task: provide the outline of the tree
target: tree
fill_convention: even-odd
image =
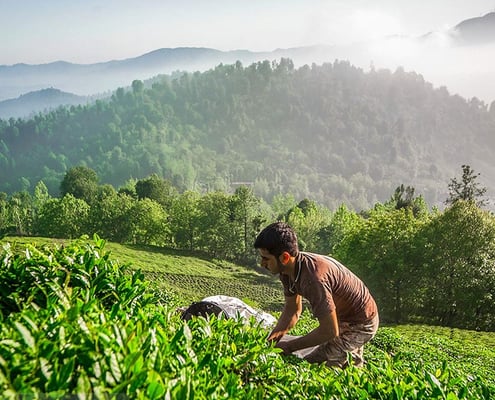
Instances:
[[[33,225],[36,225],[38,216],[40,211],[42,207],[51,197],[49,194],[47,186],[45,185],[43,181],[39,181],[35,187],[33,196],[32,201],[32,217]]]
[[[130,178],[132,179],[129,179],[119,188],[118,193],[121,194],[126,194],[131,197],[135,199],[139,198],[138,197],[136,191],[136,187],[137,179],[136,179]]]
[[[0,238],[1,238],[10,231],[10,224],[8,212],[8,200],[7,202],[8,197],[6,193],[2,192],[0,192]]]
[[[231,216],[231,220],[233,223],[233,233],[236,232],[240,237],[243,244],[241,252],[237,256],[242,256],[245,261],[247,256],[253,249],[251,240],[261,228],[265,220],[261,214],[260,205],[260,200],[255,196],[250,188],[246,186],[240,186],[235,192],[230,201]]]
[[[324,254],[332,254],[341,259],[346,259],[345,255],[348,250],[342,246],[347,235],[350,235],[354,230],[359,229],[359,226],[364,223],[364,219],[360,215],[353,211],[348,209],[346,205],[342,204],[333,214],[331,218],[330,224],[322,228],[319,233],[319,242],[318,251]]]
[[[18,235],[22,235],[31,234],[32,232],[33,213],[32,208],[33,207],[31,195],[25,191],[14,193],[8,203],[7,213],[7,217],[10,222],[11,226],[15,227],[15,233]]]
[[[132,86],[132,90],[134,94],[138,93],[142,93],[144,89],[144,84],[142,81],[138,80],[134,80],[131,85]]]
[[[131,219],[132,221],[131,211],[136,200],[130,196],[124,193],[118,193],[113,192],[92,205],[89,217],[92,233],[96,233],[101,237],[114,241],[122,243],[130,242],[132,237],[131,228]]]
[[[460,181],[456,178],[452,178],[448,186],[449,192],[449,198],[444,202],[447,204],[453,204],[460,200],[475,202],[478,207],[482,207],[487,204],[487,200],[483,198],[487,190],[486,187],[481,187],[479,183],[475,181],[481,174],[475,174],[469,165],[462,165],[462,171],[463,169],[462,177]]]
[[[405,321],[417,307],[417,296],[419,284],[418,273],[421,266],[420,260],[416,259],[416,238],[418,231],[428,220],[414,217],[411,209],[402,208],[398,210],[389,211],[381,209],[373,210],[368,218],[349,232],[341,245],[342,249],[348,249],[344,254],[343,262],[363,279],[370,289],[380,308],[380,313],[384,320],[391,320],[395,322]]]
[[[148,178],[139,180],[136,183],[135,188],[138,198],[141,199],[147,198],[155,201],[161,205],[167,210],[170,208],[173,198],[177,195],[177,191],[169,181],[161,178],[156,174],[151,174]]]
[[[134,202],[129,215],[131,229],[131,233],[134,243],[141,244],[162,246],[169,243],[170,229],[168,221],[168,215],[160,204],[155,201],[148,198],[145,198]]]
[[[198,216],[199,230],[197,243],[199,248],[207,252],[215,257],[230,259],[235,258],[237,254],[241,252],[244,244],[238,235],[232,235],[232,222],[230,218],[230,197],[223,192],[209,192],[202,197],[198,204],[199,215]]]
[[[410,186],[406,187],[402,184],[396,188],[390,200],[385,205],[393,208],[394,209],[410,208],[415,216],[426,213],[428,210],[426,203],[422,196],[414,196],[415,192],[415,188]]]
[[[60,185],[60,193],[62,198],[67,194],[72,194],[75,198],[84,200],[87,204],[91,204],[95,200],[98,190],[98,183],[99,179],[95,171],[89,167],[81,166],[77,166],[69,169],[66,173]]]
[[[495,313],[494,309],[495,289],[495,219],[492,213],[481,209],[472,201],[458,200],[442,214],[438,214],[421,232],[422,244],[417,247],[421,250],[424,265],[422,274],[417,276],[427,282],[423,303],[424,314],[429,318],[427,322],[463,328],[491,330],[495,329]]]
[[[290,210],[298,204],[292,194],[278,194],[274,196],[274,197],[271,203],[271,207],[277,219],[281,220],[284,219],[284,216],[287,215]]]
[[[84,234],[88,234],[87,229],[88,218],[90,207],[84,200],[76,198],[71,194],[66,194],[62,199],[54,198],[47,200],[40,209],[35,231],[39,235],[51,237],[72,239],[79,237]]]
[[[47,186],[45,185],[43,181],[41,181],[36,184],[34,191],[33,200],[33,206],[35,210],[38,210],[45,202],[49,200],[51,196],[49,194]]]
[[[174,199],[172,205],[170,215],[170,224],[174,242],[177,247],[185,249],[194,250],[196,245],[196,241],[200,228],[198,222],[199,215],[198,204],[200,200],[200,194],[192,191],[186,191]]]
[[[331,218],[329,210],[308,199],[303,199],[298,205],[294,207],[287,213],[286,220],[289,225],[297,232],[299,243],[301,250],[316,251],[318,246],[320,237],[319,236],[322,229],[330,224]]]

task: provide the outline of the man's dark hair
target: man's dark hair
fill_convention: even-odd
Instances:
[[[297,256],[298,252],[299,252],[297,235],[289,225],[284,222],[276,222],[269,225],[262,230],[257,237],[254,243],[254,247],[257,249],[266,249],[271,254],[278,257],[284,252],[288,252],[292,256]]]

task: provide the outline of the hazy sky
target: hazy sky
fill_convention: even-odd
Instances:
[[[222,50],[244,49],[261,51],[315,44],[347,44],[393,34],[418,36],[431,31],[439,31],[455,25],[464,19],[480,16],[495,10],[495,0],[326,0],[94,0],[0,0],[0,65],[11,65],[17,63],[38,64],[61,60],[77,63],[90,63],[134,57],[159,48],[176,47],[207,47]]]

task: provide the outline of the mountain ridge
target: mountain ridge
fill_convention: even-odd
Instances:
[[[10,65],[0,65],[0,101],[19,98],[23,94],[51,87],[80,96],[87,96],[111,92],[120,87],[128,87],[136,79],[145,80],[159,75],[170,74],[178,71],[203,72],[220,64],[233,64],[239,61],[245,65],[265,60],[278,61],[282,58],[290,58],[296,66],[320,64],[337,60],[347,60],[361,68],[369,68],[371,64],[378,68],[394,69],[400,67],[422,74],[427,80],[438,86],[446,86],[451,92],[459,94],[465,98],[476,97],[488,102],[495,100],[495,86],[493,74],[495,70],[495,62],[488,53],[493,49],[488,48],[482,53],[476,49],[476,54],[461,54],[454,49],[445,49],[442,39],[435,36],[444,34],[431,32],[415,39],[415,52],[419,43],[425,47],[417,56],[426,62],[411,59],[407,54],[400,56],[411,44],[410,38],[397,35],[392,35],[373,45],[365,43],[358,43],[348,46],[314,45],[285,48],[277,48],[271,51],[255,52],[245,49],[225,51],[204,47],[191,47],[159,48],[137,56],[88,64],[78,64],[60,60],[42,64],[31,64],[21,63]],[[478,44],[495,44],[495,11],[480,17],[466,19],[447,31],[448,40],[454,45],[467,48],[474,47]],[[477,67],[459,63],[460,59],[471,59],[477,57]],[[37,111],[27,109],[22,117]],[[484,27],[484,34],[479,34],[480,26]],[[390,55],[382,53],[390,47]],[[470,72],[472,67],[477,73]]]
[[[194,48],[181,47],[177,48],[162,48],[134,57],[91,64],[75,64],[64,61],[57,61],[45,64],[15,64],[10,66],[0,65],[0,100],[6,100],[16,98],[25,93],[51,87],[55,87],[62,91],[68,92],[83,96],[92,95],[128,86],[136,79],[145,80],[157,75],[168,74],[180,70],[192,72],[196,71],[202,71],[212,68],[221,63],[233,63],[239,60],[244,63],[250,63],[267,57],[267,53],[260,53],[236,50],[227,52],[206,48]],[[293,54],[292,50],[287,50],[289,54]],[[278,55],[283,56],[284,50]]]

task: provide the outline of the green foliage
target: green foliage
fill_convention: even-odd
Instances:
[[[495,297],[494,285],[495,281],[495,219],[492,213],[480,209],[472,202],[459,200],[443,213],[438,215],[419,233],[422,262],[424,267],[418,277],[429,281],[429,290],[424,295],[424,310],[422,314],[430,317],[430,322],[449,326],[466,327],[481,329],[493,329],[495,318],[493,305]]]
[[[145,286],[142,281],[143,275],[138,271],[133,272],[131,281],[124,274],[125,269],[110,260],[108,254],[102,254],[105,241],[95,235],[95,242],[93,246],[77,241],[68,246],[60,246],[53,249],[46,247],[40,249],[28,244],[22,254],[8,243],[3,246],[1,275],[2,295],[2,304],[0,311],[3,316],[7,316],[14,312],[22,311],[26,307],[30,307],[46,309],[51,307],[52,302],[56,303],[61,302],[64,307],[68,305],[72,295],[88,302],[95,299],[109,307],[118,301],[122,305],[137,301],[133,294],[138,293],[138,297],[142,297]]]
[[[171,215],[170,222],[174,245],[180,248],[191,250],[196,249],[196,243],[200,229],[198,224],[199,214],[198,204],[201,196],[197,192],[187,191],[177,197],[173,202],[171,209]]]
[[[125,193],[113,193],[103,197],[97,202],[92,204],[90,210],[88,218],[91,232],[93,232],[112,241],[123,243],[127,243],[132,241],[131,213],[135,203],[135,199]]]
[[[485,172],[488,182],[495,181],[495,174],[490,157],[494,144],[495,114],[479,104],[449,94],[444,88],[435,89],[420,76],[400,69],[394,72],[384,70],[365,72],[344,61],[294,68],[287,59],[276,62],[261,62],[245,67],[241,64],[221,65],[202,73],[176,74],[155,79],[151,88],[139,81],[134,81],[129,89],[120,88],[109,99],[82,106],[63,108],[25,120],[12,120],[0,125],[0,165],[5,178],[0,181],[0,190],[11,194],[16,191],[31,190],[36,182],[43,181],[52,195],[58,195],[60,180],[74,167],[93,168],[102,181],[118,187],[132,178],[142,179],[153,174],[166,179],[182,191],[233,191],[238,181],[251,183],[255,193],[269,203],[277,195],[290,192],[296,199],[311,198],[333,210],[343,203],[356,210],[367,209],[378,201],[385,201],[399,182],[412,182],[421,189],[429,204],[443,202],[445,172],[456,168],[459,161],[451,154],[462,154],[466,163],[479,162],[487,168]],[[69,193],[90,203],[89,197],[67,188],[62,194]]]
[[[58,396],[68,393],[79,393],[86,396],[108,394],[132,372],[128,369],[138,360],[137,351],[146,351],[146,338],[150,340],[150,334],[139,336],[143,329],[142,320],[151,305],[158,304],[159,299],[146,291],[146,284],[140,271],[127,275],[123,268],[109,259],[109,255],[103,253],[104,241],[95,236],[94,245],[77,242],[65,247],[39,249],[28,246],[22,254],[6,245],[1,258],[2,267],[0,278],[2,289],[0,344],[0,385],[3,396],[38,396],[42,394]],[[118,365],[126,359],[126,364]]]
[[[371,341],[368,351],[374,353],[375,347],[386,352],[399,362],[410,363],[422,362],[434,369],[444,369],[450,365],[451,373],[454,369],[468,380],[473,381],[478,376],[489,382],[493,383],[495,378],[494,360],[493,333],[482,332],[434,326],[418,325],[399,325],[394,327],[389,326],[380,328],[375,338]]]
[[[258,258],[252,246],[257,232],[279,214],[278,210],[287,209],[280,217],[288,221],[297,231],[301,249],[334,255],[365,281],[378,303],[383,321],[395,323],[417,321],[459,327],[492,330],[495,326],[495,318],[493,313],[495,278],[495,222],[493,214],[480,210],[474,202],[458,201],[443,212],[435,210],[430,213],[421,196],[415,198],[413,188],[402,185],[397,188],[390,201],[384,204],[377,203],[373,209],[359,214],[342,205],[334,212],[307,198],[295,205],[291,196],[275,198],[273,208],[254,195],[250,187],[241,185],[233,194],[217,191],[204,194],[188,191],[178,194],[163,180],[156,176],[129,184],[129,190],[116,191],[109,185],[96,186],[97,200],[90,204],[69,194],[60,199],[50,197],[40,182],[33,198],[26,192],[15,193],[10,199],[6,194],[0,200],[0,233],[30,234],[60,238],[73,238],[88,233],[94,233],[125,244],[135,244],[200,252],[205,256],[239,262],[254,267]],[[161,188],[163,205],[147,197],[133,197],[131,187],[135,187],[137,182],[152,183],[151,188]],[[213,280],[204,278],[191,283],[186,289],[188,298],[197,294],[208,295],[209,289],[218,287]],[[179,286],[174,271],[163,282],[164,287]],[[242,288],[237,286],[230,288],[242,299]]]
[[[313,201],[304,198],[299,204],[288,211],[286,218],[287,223],[294,228],[298,235],[299,246],[301,250],[315,249],[315,251],[318,247],[320,236],[320,232],[330,224],[331,216],[329,210],[320,206]]]
[[[176,294],[181,306],[214,294],[224,294],[244,299],[247,295],[264,309],[270,311],[277,311],[283,306],[283,294],[279,282],[271,276],[267,275],[263,269],[248,267],[221,260],[207,258],[204,253],[193,252],[169,249],[152,246],[121,244],[109,242],[105,247],[112,255],[112,259],[143,272],[147,280],[153,283],[153,288],[158,292],[162,291]],[[48,246],[53,243],[63,245],[67,240],[56,240],[38,237],[34,238],[6,237],[5,242],[15,242],[17,247],[26,246]]]
[[[82,199],[76,198],[71,194],[66,194],[62,199],[54,198],[50,199],[43,203],[38,213],[34,230],[38,234],[58,238],[75,238],[87,233],[89,218],[90,206]]]
[[[415,189],[410,186],[406,187],[402,184],[396,188],[394,193],[392,197],[388,202],[384,204],[385,207],[389,207],[395,209],[407,208],[411,209],[414,215],[418,216],[421,214],[425,214],[428,212],[428,208],[422,196],[414,197]]]
[[[168,243],[169,230],[168,221],[168,216],[165,210],[155,201],[148,198],[145,198],[133,203],[126,220],[130,226],[130,234],[132,242],[140,244],[164,245]]]
[[[406,315],[415,315],[417,304],[417,293],[421,291],[422,285],[417,278],[420,272],[421,263],[416,258],[415,237],[423,225],[429,221],[425,218],[421,219],[414,217],[412,209],[403,208],[387,212],[380,210],[372,211],[368,219],[345,238],[346,243],[343,248],[352,250],[342,254],[344,260],[368,285],[379,306],[383,319],[401,322]]]
[[[98,184],[98,177],[96,173],[93,169],[83,166],[78,166],[69,169],[66,173],[60,184],[60,194],[63,198],[67,193],[75,197],[75,198],[84,200],[86,203],[91,204],[96,197]]]
[[[91,244],[82,239],[64,246],[23,249],[5,246],[0,259],[2,266],[0,280],[5,288],[12,285],[9,296],[16,299],[15,308],[2,302],[2,320],[0,326],[0,388],[3,398],[57,398],[75,396],[83,398],[190,399],[230,398],[235,399],[317,398],[326,399],[356,398],[403,399],[487,399],[495,395],[495,380],[493,374],[493,336],[461,331],[441,331],[426,327],[383,327],[366,349],[367,365],[360,369],[350,367],[343,371],[307,363],[294,357],[284,357],[266,341],[267,332],[254,321],[246,322],[219,317],[195,318],[185,323],[174,309],[175,299],[152,292],[139,271],[127,272],[104,251],[105,242],[96,236]],[[15,275],[22,272],[32,278],[31,285],[15,285]],[[301,321],[305,329],[312,329],[304,315]],[[474,370],[485,362],[486,368]]]
[[[357,229],[358,229],[363,220],[359,215],[352,211],[342,204],[333,214],[328,225],[323,227],[319,232],[319,243],[318,248],[321,253],[326,254],[339,254],[339,257],[346,259],[345,254],[353,249],[345,249],[346,244],[344,239]]]
[[[335,250],[335,254],[367,283],[378,303],[382,319],[389,322],[420,321],[436,324],[475,329],[494,330],[493,306],[495,295],[493,291],[495,274],[495,220],[493,214],[478,208],[474,202],[459,201],[443,212],[421,213],[415,216],[412,207],[392,209],[386,206],[378,206],[369,212],[366,218],[353,225],[349,224],[345,236]]]
[[[2,210],[1,215],[3,219],[1,223],[3,226],[3,230],[8,232],[15,233],[19,235],[24,235],[31,234],[33,230],[33,221],[34,217],[33,212],[33,200],[30,194],[26,191],[22,191],[13,194],[8,201],[2,199]]]
[[[214,257],[223,258],[227,258],[232,255],[234,250],[240,248],[240,238],[233,235],[231,237],[231,224],[230,215],[229,196],[223,192],[217,191],[208,193],[202,196],[198,204],[198,208],[199,214],[198,218],[199,224],[202,228],[197,240],[198,248],[202,250],[209,251]]]
[[[177,195],[177,191],[170,183],[163,179],[159,178],[156,174],[152,174],[152,175],[145,179],[138,180],[135,185],[136,193],[139,199],[147,198],[155,201],[160,204],[165,208],[169,207],[173,200],[173,198]]]
[[[266,218],[263,214],[261,208],[261,200],[255,196],[252,190],[246,186],[239,186],[231,198],[230,205],[230,219],[233,223],[234,228],[232,234],[235,234],[239,237],[241,246],[238,251],[239,255],[238,259],[245,262],[254,261],[253,239],[264,226],[266,222]]]

